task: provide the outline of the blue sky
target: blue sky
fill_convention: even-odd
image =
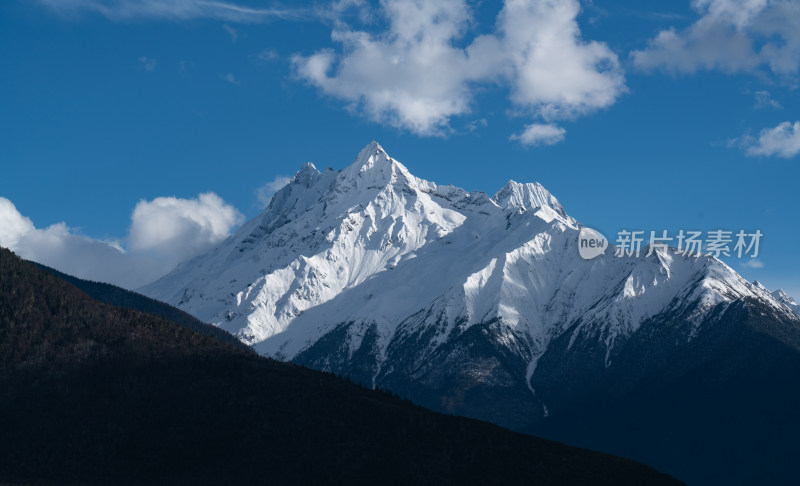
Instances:
[[[557,196],[572,216],[614,239],[618,230],[762,230],[759,261],[727,259],[734,269],[773,288],[783,287],[800,299],[799,211],[800,121],[797,85],[800,72],[800,7],[794,2],[766,0],[608,1],[535,0],[479,3],[457,0],[421,4],[406,0],[299,3],[125,0],[12,0],[0,3],[0,198],[0,242],[26,256],[90,277],[136,287],[190,253],[204,251],[260,211],[264,194],[308,160],[321,167],[343,168],[373,138],[420,178],[494,193],[509,179],[540,182]]]

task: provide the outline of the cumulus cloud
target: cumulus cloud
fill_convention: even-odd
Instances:
[[[256,196],[262,208],[266,208],[269,204],[274,194],[279,190],[288,184],[291,180],[291,178],[287,176],[276,176],[273,180],[268,182],[256,190]]]
[[[140,200],[132,213],[128,242],[131,250],[151,252],[172,260],[180,260],[187,252],[195,255],[208,250],[228,236],[233,228],[242,222],[243,216],[237,209],[227,203],[215,194],[210,192],[199,195],[196,199],[181,199],[173,197],[160,197],[150,201]]]
[[[646,49],[632,52],[634,64],[645,70],[660,69],[676,73],[693,73],[699,70],[719,70],[727,72],[749,72],[764,69],[782,78],[795,79],[800,68],[800,4],[793,0],[692,0],[692,7],[701,17],[687,28],[680,30],[670,28],[659,32],[649,43]]]
[[[132,215],[132,223],[126,242],[99,240],[81,235],[62,222],[45,228],[36,228],[32,221],[20,213],[10,200],[0,197],[0,246],[11,249],[21,256],[82,278],[113,283],[128,288],[136,288],[152,281],[166,273],[182,261],[209,250],[227,236],[243,217],[239,212],[211,192],[194,199],[158,198],[152,201],[140,201]]]
[[[541,0],[535,1],[507,0],[498,20],[500,28],[503,55],[508,56],[512,70],[511,76],[512,100],[519,105],[529,107],[547,120],[572,117],[610,106],[625,89],[623,73],[619,65],[618,57],[604,43],[583,41],[576,18],[580,11],[578,0]]]
[[[518,141],[524,145],[528,146],[545,145],[553,145],[564,140],[565,136],[566,130],[553,124],[534,124],[527,125],[521,133],[512,135],[509,139]]]
[[[342,45],[344,54],[340,56],[331,49],[325,49],[308,56],[294,56],[293,63],[298,75],[327,94],[349,102],[352,110],[361,110],[371,120],[408,129],[419,134],[429,135],[441,133],[451,116],[468,113],[472,95],[468,83],[485,78],[499,67],[492,56],[486,56],[485,50],[497,52],[498,48],[490,45],[492,40],[485,38],[478,39],[466,48],[456,47],[453,43],[463,35],[471,18],[469,6],[463,0],[444,0],[437,2],[418,2],[410,0],[387,0],[382,4],[388,25],[387,31],[374,35],[363,31],[351,30],[343,24],[333,30],[332,39]]]
[[[580,9],[579,0],[506,0],[497,16],[493,31],[480,35],[474,32],[476,25],[471,4],[466,0],[441,0],[434,2],[415,0],[382,0],[377,7],[364,0],[337,0],[325,5],[306,8],[257,8],[223,0],[37,0],[54,11],[65,14],[93,12],[113,21],[156,19],[177,21],[209,17],[226,23],[222,26],[236,43],[238,31],[229,24],[266,22],[275,19],[313,19],[333,25],[331,38],[339,49],[325,48],[307,55],[296,55],[291,58],[295,75],[328,96],[344,101],[349,109],[375,122],[401,128],[423,136],[444,135],[453,131],[450,125],[453,118],[469,114],[475,107],[477,93],[491,87],[507,88],[514,112],[548,122],[576,117],[612,105],[625,89],[624,78],[617,56],[604,43],[583,40],[577,20]],[[276,56],[274,51],[265,51],[255,59],[272,61]],[[233,84],[239,83],[233,74],[222,74],[221,78]]]
[[[20,239],[26,234],[34,230],[35,228],[31,220],[19,213],[11,201],[0,196],[0,246],[8,248],[16,247]]]
[[[346,101],[351,110],[362,113],[371,120],[410,130],[418,135],[439,135],[448,132],[450,119],[472,111],[476,90],[499,84],[510,89],[512,103],[526,113],[547,120],[569,118],[611,105],[624,90],[624,77],[616,55],[603,43],[582,41],[577,19],[580,8],[578,0],[507,0],[498,15],[496,32],[464,39],[474,22],[471,9],[465,0],[445,0],[438,2],[420,2],[413,0],[386,0],[380,4],[388,27],[384,32],[372,33],[337,22],[331,38],[342,47],[340,52],[327,48],[307,56],[297,55],[292,58],[296,74],[325,94]]]
[[[39,3],[60,14],[73,15],[84,12],[96,13],[112,21],[127,21],[151,19],[164,20],[188,20],[202,18],[208,18],[237,23],[258,23],[276,19],[291,19],[306,18],[310,12],[304,9],[290,8],[254,8],[234,3],[216,0],[38,0]]]
[[[80,277],[95,280],[112,282],[131,288],[146,283],[147,278],[155,279],[158,275],[158,268],[154,260],[128,255],[117,243],[92,239],[75,233],[62,222],[43,229],[37,229],[30,219],[20,214],[12,202],[0,196],[0,246],[8,248],[23,257]]]
[[[773,128],[766,128],[762,130],[757,138],[750,136],[746,136],[733,140],[744,148],[746,155],[751,156],[774,156],[786,158],[790,158],[796,156],[800,151],[800,120],[793,123],[787,121],[780,124]]]

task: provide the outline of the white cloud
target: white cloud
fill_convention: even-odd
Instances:
[[[145,56],[139,57],[139,61],[144,69],[147,71],[152,71],[156,68],[157,64],[157,60],[149,58]]]
[[[30,219],[22,215],[8,199],[0,197],[0,246],[7,247],[21,256],[82,278],[113,283],[128,288],[135,288],[150,282],[166,273],[182,261],[209,250],[227,236],[242,217],[237,210],[212,193],[206,193],[196,199],[158,198],[150,202],[140,200],[132,216],[132,223],[126,243],[127,251],[120,242],[94,239],[79,234],[62,222],[43,229],[36,228]]]
[[[38,0],[39,3],[60,14],[72,15],[84,12],[92,12],[103,16],[112,21],[128,21],[148,19],[175,20],[187,20],[201,18],[208,18],[237,23],[259,23],[278,18],[287,19],[296,19],[308,17],[309,13],[306,9],[288,8],[253,8],[229,2],[213,0]]]
[[[114,282],[130,288],[140,285],[159,276],[159,271],[155,261],[126,254],[117,243],[92,239],[76,234],[62,222],[43,229],[37,229],[29,218],[22,215],[8,199],[0,198],[0,245],[14,251],[22,257],[47,265],[77,276],[94,280]]]
[[[333,25],[332,41],[342,49],[323,48],[307,56],[296,55],[291,58],[295,74],[327,95],[345,102],[348,108],[373,121],[401,128],[423,136],[443,135],[452,132],[451,119],[473,112],[477,92],[493,87],[507,88],[516,114],[523,114],[548,122],[583,115],[612,105],[625,89],[623,72],[616,55],[604,43],[583,40],[577,20],[580,9],[579,0],[506,0],[496,19],[494,31],[483,35],[472,32],[477,27],[469,0],[440,0],[432,3],[419,0],[382,0],[376,8],[364,0],[336,0],[326,5],[307,8],[255,8],[227,1],[207,0],[37,0],[58,13],[69,14],[93,12],[114,21],[149,19],[181,20],[210,18],[225,22],[223,26],[235,43],[239,32],[228,24],[266,22],[273,19],[314,19]],[[269,50],[255,57],[263,61],[274,60],[275,52]],[[234,75],[229,73],[220,77],[233,84],[239,84]],[[467,131],[473,127],[465,121]]]
[[[36,229],[31,220],[19,213],[11,201],[0,196],[0,246],[8,248],[16,247],[20,239],[26,234]]]
[[[227,203],[215,194],[210,192],[199,195],[196,199],[181,199],[173,197],[160,197],[150,201],[140,200],[130,217],[132,221],[128,238],[128,242],[132,251],[149,251],[173,259],[179,259],[187,253],[198,254],[210,249],[230,234],[230,231],[242,221],[243,215],[235,208]]]
[[[757,269],[764,268],[765,264],[758,259],[757,258],[753,258],[740,265],[747,268]]]
[[[479,35],[466,42],[464,38],[473,23],[472,11],[465,0],[445,0],[438,2],[420,2],[413,0],[385,0],[380,6],[389,26],[386,31],[376,34],[354,29],[338,21],[331,38],[342,46],[341,53],[326,48],[307,56],[293,56],[293,63],[297,75],[330,96],[346,101],[351,110],[360,111],[371,120],[407,129],[419,135],[439,135],[448,132],[451,118],[471,112],[476,90],[489,85],[507,85],[511,90],[511,100],[516,106],[533,115],[548,120],[572,117],[611,105],[625,88],[623,75],[616,55],[603,43],[582,41],[576,18],[580,10],[578,0],[507,0],[497,19],[497,32],[490,35]]]
[[[671,28],[660,32],[649,43],[646,49],[631,53],[635,64],[644,70],[662,69],[672,72],[693,73],[699,70],[721,70],[727,72],[751,72],[761,69],[766,69],[782,78],[796,79],[800,65],[800,3],[793,0],[692,0],[692,6],[700,15],[699,20],[682,30]]]
[[[422,3],[411,0],[387,0],[382,5],[388,24],[388,31],[375,35],[362,31],[351,30],[345,25],[336,26],[331,39],[343,45],[343,56],[338,56],[332,49],[325,49],[308,56],[294,56],[293,63],[298,75],[327,94],[349,102],[351,109],[363,111],[365,116],[374,121],[404,128],[421,135],[439,134],[446,129],[450,117],[469,112],[472,96],[469,83],[485,78],[500,66],[489,67],[496,61],[480,52],[484,47],[496,53],[499,48],[486,46],[491,40],[477,40],[466,49],[454,46],[455,41],[463,35],[471,18],[470,9],[464,0],[446,0]]]
[[[746,155],[751,156],[775,156],[789,158],[796,156],[800,151],[800,121],[792,123],[787,121],[780,124],[773,128],[768,128],[761,130],[757,139],[750,136],[745,136],[736,140],[745,150]]]
[[[509,139],[518,141],[524,145],[528,146],[545,145],[552,145],[560,142],[565,139],[566,130],[553,124],[534,124],[527,125],[521,133],[512,135]]]
[[[273,180],[268,182],[256,190],[256,195],[261,207],[266,208],[269,204],[274,194],[279,190],[288,184],[291,180],[291,178],[287,176],[276,176]]]
[[[581,9],[577,0],[545,1],[507,0],[498,20],[500,26],[503,54],[509,57],[512,68],[512,100],[519,105],[526,106],[547,120],[571,117],[610,106],[625,89],[623,73],[619,65],[618,57],[604,43],[583,41],[576,18]]]

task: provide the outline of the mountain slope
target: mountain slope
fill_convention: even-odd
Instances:
[[[209,336],[240,348],[249,350],[249,348],[232,335],[217,327],[203,322],[187,313],[167,304],[145,296],[107,283],[91,281],[68,275],[46,266],[36,263],[39,267],[54,274],[58,277],[77,287],[95,300],[108,304],[159,316],[196,332]]]
[[[677,484],[675,480],[634,462],[509,432],[487,423],[435,414],[378,391],[367,390],[329,375],[264,358],[148,314],[99,303],[56,276],[0,248],[0,430],[4,431],[0,447],[0,482],[15,484],[436,484]]]
[[[600,370],[584,360],[588,352],[566,352],[567,342],[556,343],[540,361],[541,371],[533,385],[553,410],[548,420],[529,428],[529,432],[630,457],[661,468],[692,484],[791,484],[797,476],[796,456],[799,450],[796,439],[800,431],[796,416],[800,401],[800,392],[794,384],[800,380],[800,325],[797,320],[754,299],[746,298],[727,305],[720,305],[703,320],[696,331],[685,330],[687,320],[679,313],[665,313],[643,323],[640,330],[615,352],[611,366]]]
[[[141,290],[233,333],[262,354],[345,375],[368,386],[387,387],[433,409],[485,419],[522,431],[546,430],[554,436],[576,437],[549,425],[569,413],[580,417],[589,397],[605,400],[595,385],[632,391],[647,381],[625,365],[637,356],[654,357],[652,383],[669,379],[668,362],[690,351],[703,354],[693,343],[745,301],[756,314],[772,315],[769,326],[786,330],[771,337],[793,335],[800,322],[789,308],[760,286],[748,282],[717,258],[662,248],[636,256],[613,256],[613,249],[591,261],[579,257],[578,236],[583,226],[568,215],[559,201],[540,185],[510,182],[493,196],[420,180],[373,142],[344,171],[320,171],[308,163],[273,199],[268,208],[213,251],[184,264],[165,277]],[[705,475],[703,460],[652,455],[645,446],[625,448],[689,479]],[[577,441],[593,440],[600,434],[589,424]],[[708,448],[725,446],[711,436],[706,438]],[[641,445],[644,438],[633,433],[626,441]],[[735,480],[739,471],[735,466],[725,473]]]

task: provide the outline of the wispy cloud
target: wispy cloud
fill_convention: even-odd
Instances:
[[[488,121],[484,118],[480,118],[469,122],[466,126],[467,131],[474,132],[479,130],[488,126]]]
[[[290,182],[291,178],[287,176],[281,176],[279,175],[256,190],[256,196],[261,208],[266,208],[269,204],[274,194]]]
[[[234,28],[227,24],[223,24],[222,27],[230,36],[233,43],[237,43],[236,42],[238,38],[238,31]]]
[[[147,71],[154,71],[158,63],[155,59],[152,59],[145,56],[139,57],[139,61],[143,68]]]
[[[36,0],[41,4],[60,14],[73,15],[88,12],[99,14],[112,21],[128,21],[152,19],[173,20],[186,20],[200,18],[211,18],[227,22],[242,23],[260,23],[275,19],[301,19],[311,17],[313,13],[310,9],[277,7],[263,8],[254,8],[224,1],[206,0]]]
[[[754,269],[757,269],[764,268],[764,263],[758,259],[754,258],[749,260],[744,263],[741,264],[742,268],[743,267]]]
[[[239,80],[235,77],[235,75],[231,73],[226,74],[219,76],[224,80],[231,84],[235,85],[239,85],[240,84]]]
[[[279,55],[275,49],[266,48],[251,56],[255,60],[262,62],[270,62],[278,59]]]
[[[782,105],[772,98],[771,94],[765,90],[755,92],[755,97],[756,101],[754,107],[757,109],[770,108],[779,109],[783,109]]]

